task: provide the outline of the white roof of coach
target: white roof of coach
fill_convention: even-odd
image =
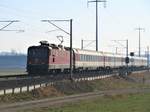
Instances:
[[[84,50],[78,49],[74,49],[74,52],[78,54],[91,55],[101,55],[99,56],[103,55],[103,52],[98,51],[100,52],[98,52],[90,50]]]
[[[121,54],[117,54],[117,55],[113,53],[107,52],[98,51],[97,53],[97,51],[89,50],[73,49],[75,53],[79,54],[90,55],[95,55],[104,56],[115,57],[113,56],[118,57],[126,57],[122,55]]]
[[[112,57],[110,56],[115,57],[121,57],[125,58],[126,56],[127,55],[120,54],[116,54],[108,52],[104,52],[100,51],[97,52],[92,50],[87,50],[77,49],[73,49],[74,52],[78,54],[91,55],[105,56],[107,56]],[[147,60],[147,58],[143,57],[135,57],[135,56],[132,58],[136,59],[140,59]],[[128,57],[131,58],[131,56]]]

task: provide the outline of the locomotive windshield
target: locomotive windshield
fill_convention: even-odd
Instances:
[[[28,54],[28,62],[31,64],[46,64],[48,59],[48,48],[46,47],[31,47],[30,49],[29,47]]]
[[[48,54],[48,50],[45,48],[40,47],[38,48],[33,48],[29,49],[28,54],[29,57],[38,58],[46,58]]]

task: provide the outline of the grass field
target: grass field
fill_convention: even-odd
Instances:
[[[139,94],[133,95],[131,94],[127,95],[123,94],[125,95],[118,95],[110,96],[106,95],[103,97],[99,97],[95,99],[82,101],[74,103],[67,104],[57,107],[51,107],[38,109],[22,111],[20,112],[150,112],[150,94]]]

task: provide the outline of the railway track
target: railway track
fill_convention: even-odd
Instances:
[[[30,76],[26,74],[21,75],[23,74],[19,75],[11,76],[1,76],[0,79],[0,90],[4,90],[9,89],[18,88],[28,86],[46,83],[54,83],[58,81],[61,81],[63,79],[67,79],[68,81],[69,77],[68,78],[67,75],[68,77],[70,75],[68,74],[64,74],[66,75],[66,77],[65,78],[62,74],[62,76],[58,75],[57,77],[47,76],[49,75],[43,76]],[[95,78],[96,80],[96,77],[103,76],[110,76],[115,75],[117,74],[116,70],[115,72],[106,74],[100,73],[95,74],[94,72],[94,74],[90,73],[86,74],[81,74],[83,75],[79,74],[78,75],[76,74],[74,75],[74,79],[75,81],[79,81],[83,79],[84,80],[88,80],[90,78]],[[143,70],[142,72],[144,72]],[[100,79],[99,77],[98,79]]]
[[[15,75],[2,75],[1,74],[0,79],[4,79],[15,78],[23,78],[28,76],[28,74],[17,74]]]
[[[46,107],[56,105],[56,107],[59,103],[59,105],[63,105],[65,103],[74,102],[82,100],[89,99],[105,95],[107,94],[108,95],[116,94],[114,95],[121,94],[126,94],[133,93],[131,94],[140,93],[150,93],[150,88],[140,89],[142,88],[136,89],[138,88],[134,89],[133,88],[131,89],[124,89],[112,90],[100,91],[96,92],[84,93],[76,95],[67,96],[54,98],[45,99],[32,101],[20,102],[6,105],[2,105],[0,106],[0,110],[3,112],[15,112],[21,110],[36,108]]]

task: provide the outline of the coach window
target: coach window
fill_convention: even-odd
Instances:
[[[86,55],[86,61],[90,60],[87,58],[90,56]]]
[[[102,57],[100,55],[99,57],[99,61],[102,61]]]
[[[111,61],[111,57],[108,57],[108,62],[110,62]]]
[[[91,61],[91,54],[89,57],[89,61]]]
[[[88,61],[88,55],[86,55],[86,61]]]
[[[107,57],[107,62],[109,62],[109,57]]]
[[[92,56],[90,54],[90,61],[92,61]]]
[[[92,56],[90,56],[90,61],[92,61]]]
[[[107,61],[108,63],[110,58],[108,57],[107,57]]]
[[[95,61],[95,56],[93,56],[93,61]]]
[[[88,61],[88,56],[86,54],[86,61]]]
[[[86,61],[88,61],[88,56],[86,54]]]
[[[91,60],[91,54],[90,56],[90,62]]]
[[[94,56],[94,61],[96,61],[96,56]]]
[[[98,56],[96,56],[96,61],[98,61]]]
[[[84,61],[84,55],[81,54],[81,61]]]

